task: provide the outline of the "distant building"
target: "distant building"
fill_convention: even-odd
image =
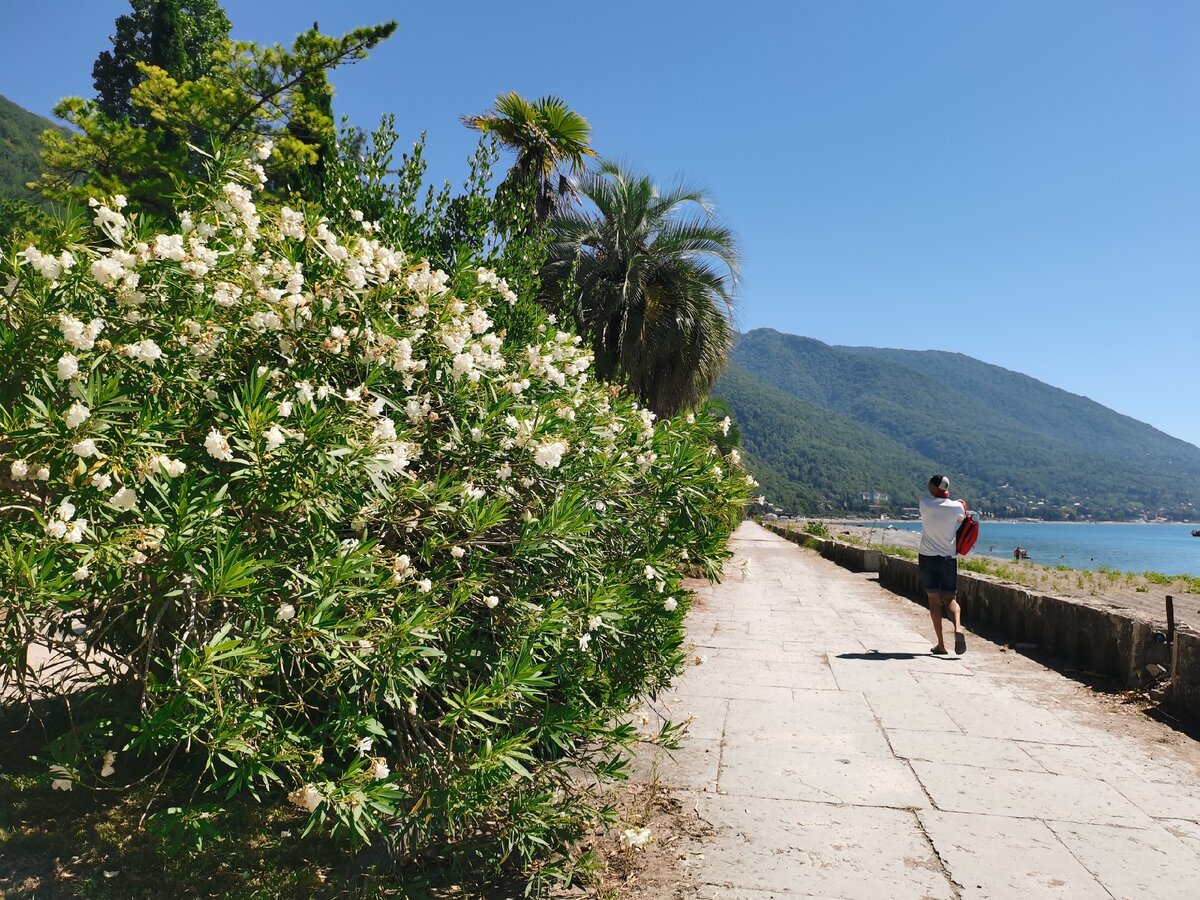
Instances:
[[[881,492],[861,492],[860,495],[861,500],[868,503],[874,503],[878,504],[887,503],[890,499],[889,494]]]

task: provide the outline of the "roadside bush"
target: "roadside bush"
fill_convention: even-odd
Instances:
[[[615,722],[637,697],[665,686],[683,661],[684,568],[716,578],[748,494],[748,476],[715,446],[721,426],[703,413],[660,422],[618,390],[593,382],[580,340],[524,306],[528,336],[516,341],[493,323],[520,301],[506,281],[465,254],[448,274],[381,242],[371,219],[343,209],[353,227],[333,229],[318,211],[258,207],[259,164],[231,157],[212,159],[208,177],[183,204],[178,233],[159,234],[117,196],[92,206],[93,225],[70,228],[55,246],[12,248],[0,272],[0,659],[6,693],[72,699],[72,727],[47,748],[47,774],[57,788],[119,788],[169,769],[195,772],[202,789],[193,800],[155,813],[197,840],[219,836],[223,804],[238,795],[293,805],[308,825],[357,843],[382,841],[406,855],[483,832],[495,855],[542,871],[596,813],[589,784],[620,775],[634,729]],[[25,651],[35,643],[48,650],[53,670],[28,671]]]
[[[807,534],[820,538],[828,538],[830,533],[825,523],[818,521],[811,521],[806,524],[804,529]]]

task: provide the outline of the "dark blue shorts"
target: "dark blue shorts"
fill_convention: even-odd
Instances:
[[[926,592],[943,593],[952,594],[956,593],[957,569],[957,557],[950,557],[919,555],[919,569],[922,585]]]

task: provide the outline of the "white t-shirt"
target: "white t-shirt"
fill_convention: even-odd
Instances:
[[[958,525],[966,516],[963,503],[958,500],[936,498],[932,496],[922,496],[919,501],[920,515],[922,523],[922,533],[919,549],[919,554],[931,556],[953,557],[957,556],[955,539]]]

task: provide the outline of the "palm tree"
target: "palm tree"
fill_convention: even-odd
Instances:
[[[701,191],[682,185],[664,193],[646,176],[629,173],[613,162],[605,162],[579,183],[578,190],[595,209],[564,209],[550,221],[551,242],[542,275],[543,301],[573,314],[583,334],[591,341],[598,378],[626,384],[648,408],[663,417],[702,401],[725,366],[732,344],[733,289],[738,273],[738,254],[732,232],[713,219],[711,206]]]
[[[506,179],[505,186],[514,193],[531,186],[534,192],[534,209],[533,224],[540,225],[573,194],[569,176],[585,172],[587,157],[596,155],[590,147],[591,128],[586,118],[573,111],[560,98],[549,96],[530,102],[513,91],[497,97],[492,111],[479,115],[461,117],[464,124],[485,134],[493,134],[503,146],[516,152],[517,158]]]

